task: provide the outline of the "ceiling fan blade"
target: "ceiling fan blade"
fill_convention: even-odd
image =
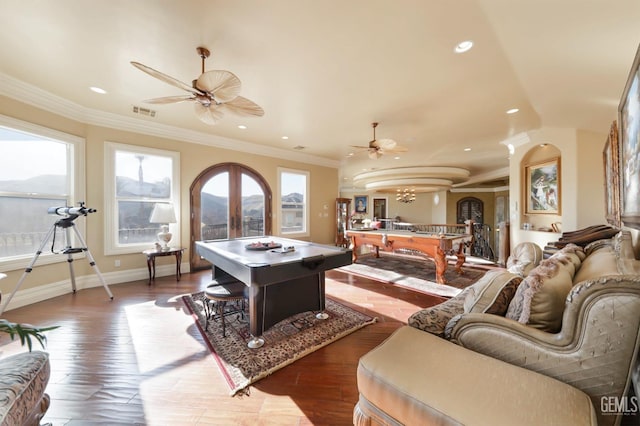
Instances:
[[[391,150],[395,148],[397,144],[394,140],[388,139],[381,139],[376,141],[379,148],[385,150]]]
[[[260,106],[253,102],[248,99],[241,96],[237,96],[236,98],[229,102],[224,103],[224,107],[234,114],[242,116],[264,116],[264,110]]]
[[[187,101],[192,101],[197,99],[193,96],[186,95],[182,96],[173,96],[156,98],[148,99],[141,102],[153,104],[162,104],[177,103]]]
[[[205,106],[198,102],[194,104],[197,118],[207,124],[211,125],[215,125],[223,118],[224,114],[221,107],[215,105]]]
[[[390,152],[407,152],[408,150],[408,148],[403,146],[397,145],[392,149],[387,149],[383,151]]]
[[[191,86],[176,79],[147,66],[137,62],[133,61],[130,63],[135,67],[144,72],[166,83],[194,94],[198,94],[203,95],[204,93],[196,89]]]
[[[233,100],[239,95],[241,88],[241,83],[238,77],[234,74],[228,71],[222,70],[213,70],[205,72],[197,79],[196,86],[199,90],[208,93],[214,97],[217,102],[222,103],[227,103]]]
[[[349,146],[353,148],[364,149],[369,149],[372,147],[364,146],[359,146],[351,145]]]

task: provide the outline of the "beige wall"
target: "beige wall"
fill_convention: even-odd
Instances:
[[[387,217],[390,218],[400,217],[402,222],[419,223],[432,223],[433,197],[433,193],[416,193],[416,200],[411,203],[403,203],[396,201],[396,197],[395,193],[385,193],[362,190],[342,190],[339,196],[352,199],[352,210],[353,208],[353,196],[365,195],[368,196],[368,212],[366,216],[370,219],[373,219],[372,213],[372,202],[373,198],[387,198]]]
[[[81,137],[86,140],[86,205],[98,211],[80,220],[86,221],[85,240],[102,274],[121,273],[131,269],[146,269],[146,260],[141,253],[112,256],[104,256],[104,227],[102,218],[104,214],[104,141],[151,147],[180,152],[181,240],[179,244],[184,247],[189,247],[189,188],[195,177],[206,168],[221,162],[235,162],[245,164],[259,173],[266,179],[275,197],[278,190],[277,168],[282,167],[310,171],[310,236],[308,240],[325,244],[333,244],[335,235],[335,199],[338,194],[338,172],[336,168],[307,164],[295,161],[240,152],[203,145],[79,123],[7,98],[0,97],[0,114]],[[27,289],[50,283],[70,279],[67,263],[36,266],[21,288]],[[12,291],[23,272],[19,271],[3,271],[9,276],[0,282],[0,289],[5,293]],[[93,275],[93,270],[84,259],[78,259],[74,264],[76,276]],[[116,257],[122,265],[118,269],[114,265]],[[274,218],[274,234],[278,220]],[[182,259],[188,259],[188,253]],[[274,201],[274,214],[276,205]]]

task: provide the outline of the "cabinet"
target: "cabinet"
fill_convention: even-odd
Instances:
[[[346,230],[348,229],[348,225],[350,221],[350,210],[351,198],[336,198],[336,232],[335,245],[341,247],[348,247],[350,244],[349,238],[346,235]]]

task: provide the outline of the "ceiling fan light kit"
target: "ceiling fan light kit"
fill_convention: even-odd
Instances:
[[[194,102],[196,117],[205,123],[211,125],[215,125],[222,119],[226,112],[241,116],[264,116],[264,110],[258,105],[246,98],[239,96],[241,89],[241,81],[236,75],[229,71],[223,70],[217,70],[205,71],[205,61],[210,55],[210,50],[199,46],[196,50],[202,61],[201,74],[197,79],[193,80],[191,86],[176,79],[138,62],[132,61],[132,65],[142,71],[168,84],[181,89],[190,93],[189,95],[173,96],[149,99],[143,102],[154,104],[164,104],[190,101]]]

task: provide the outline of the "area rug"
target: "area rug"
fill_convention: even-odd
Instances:
[[[270,328],[262,335],[266,343],[259,349],[249,349],[247,343],[250,338],[248,321],[235,314],[226,316],[226,337],[222,338],[222,329],[220,321],[210,321],[205,331],[205,319],[203,311],[204,293],[200,292],[183,296],[183,301],[193,316],[196,324],[212,353],[224,378],[229,386],[231,396],[241,392],[247,393],[248,386],[278,370],[311,353],[367,325],[374,323],[376,319],[354,310],[327,297],[325,312],[330,316],[324,320],[317,319],[314,312],[301,313],[284,320]]]
[[[432,260],[413,256],[381,254],[377,259],[374,255],[360,256],[356,263],[338,268],[335,270],[359,275],[376,280],[391,283],[416,290],[445,297],[454,297],[467,287],[475,282],[487,272],[485,270],[462,267],[463,274],[459,275],[455,270],[453,265],[448,266],[444,276],[448,284],[440,284],[436,283],[435,265]]]

